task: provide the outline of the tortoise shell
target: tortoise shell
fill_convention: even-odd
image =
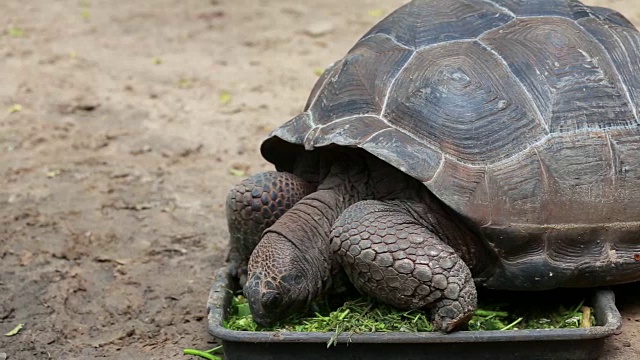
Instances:
[[[640,132],[638,112],[640,102],[640,35],[631,23],[613,10],[587,6],[575,0],[415,0],[398,9],[367,32],[344,58],[333,64],[318,80],[302,113],[274,131],[261,147],[266,159],[285,169],[290,143],[311,150],[333,145],[363,149],[421,181],[436,196],[475,227],[501,263],[503,276],[494,276],[494,288],[532,287],[527,281],[518,280],[518,268],[528,264],[541,269],[538,275],[553,285],[552,277],[571,279],[570,285],[593,285],[594,262],[618,267],[613,271],[602,271],[603,283],[613,276],[621,283],[639,275],[630,258],[640,259],[640,239],[634,235],[640,230]],[[591,271],[580,271],[581,265],[589,262]]]

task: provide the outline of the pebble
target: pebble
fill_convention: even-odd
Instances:
[[[291,15],[294,16],[300,16],[304,15],[308,13],[308,8],[305,7],[292,4],[287,4],[287,7],[282,8],[281,12],[285,14]]]
[[[628,341],[623,341],[622,344],[622,346],[627,347],[631,347],[631,343]]]
[[[318,22],[310,24],[304,31],[305,34],[312,37],[320,37],[328,34],[334,31],[335,27],[332,22],[324,21],[322,22]]]
[[[6,360],[7,358],[7,354],[3,352],[0,352],[0,360]]]

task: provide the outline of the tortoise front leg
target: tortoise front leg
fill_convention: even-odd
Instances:
[[[432,308],[432,318],[436,329],[448,332],[465,325],[472,316],[477,306],[477,295],[471,272],[462,259],[441,238],[418,221],[409,210],[408,202],[396,201],[361,201],[346,209],[334,224],[331,245],[351,281],[359,291],[398,308],[407,309]]]
[[[283,172],[270,171],[254,175],[244,180],[230,191],[226,203],[226,211],[230,236],[228,260],[231,264],[232,273],[239,278],[241,287],[246,282],[247,264],[252,252],[260,240],[263,231],[272,225],[288,210],[303,197],[314,191],[313,186],[294,174]]]

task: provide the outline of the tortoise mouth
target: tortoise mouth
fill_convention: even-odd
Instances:
[[[291,289],[286,286],[283,288],[275,285],[261,273],[255,273],[250,275],[250,277],[243,290],[248,302],[251,314],[255,322],[262,326],[267,327],[285,319],[290,315],[298,311],[303,310],[306,304],[306,299],[297,300],[296,293]]]
[[[261,273],[253,273],[244,286],[244,293],[248,301],[251,314],[255,322],[262,326],[268,327],[287,316],[282,312],[283,308],[281,305],[282,295],[276,290],[274,285],[269,281],[264,281]]]

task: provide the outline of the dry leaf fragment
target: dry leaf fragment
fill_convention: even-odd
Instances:
[[[385,12],[381,9],[370,9],[368,13],[369,16],[378,18],[383,16]]]
[[[178,87],[182,89],[186,89],[194,87],[193,86],[193,82],[191,79],[183,78],[178,81]]]
[[[8,109],[8,113],[13,114],[11,113],[16,113],[22,111],[23,109],[22,105],[18,104],[14,104]]]
[[[10,331],[5,334],[5,336],[9,336],[8,337],[16,335],[23,329],[25,325],[24,323],[20,323]]]
[[[229,104],[232,100],[232,95],[229,91],[223,90],[225,91],[221,91],[219,95],[219,100],[220,104],[225,105]]]
[[[17,38],[24,37],[25,33],[23,29],[14,26],[10,26],[7,32],[9,36]]]
[[[62,171],[58,169],[56,170],[51,170],[46,173],[46,176],[49,178],[54,178],[61,174]]]
[[[240,169],[231,168],[229,171],[230,174],[237,177],[242,177],[246,175],[246,172]]]
[[[245,164],[238,163],[234,163],[229,170],[229,172],[231,175],[239,177],[243,177],[247,175],[249,171],[249,165]]]

